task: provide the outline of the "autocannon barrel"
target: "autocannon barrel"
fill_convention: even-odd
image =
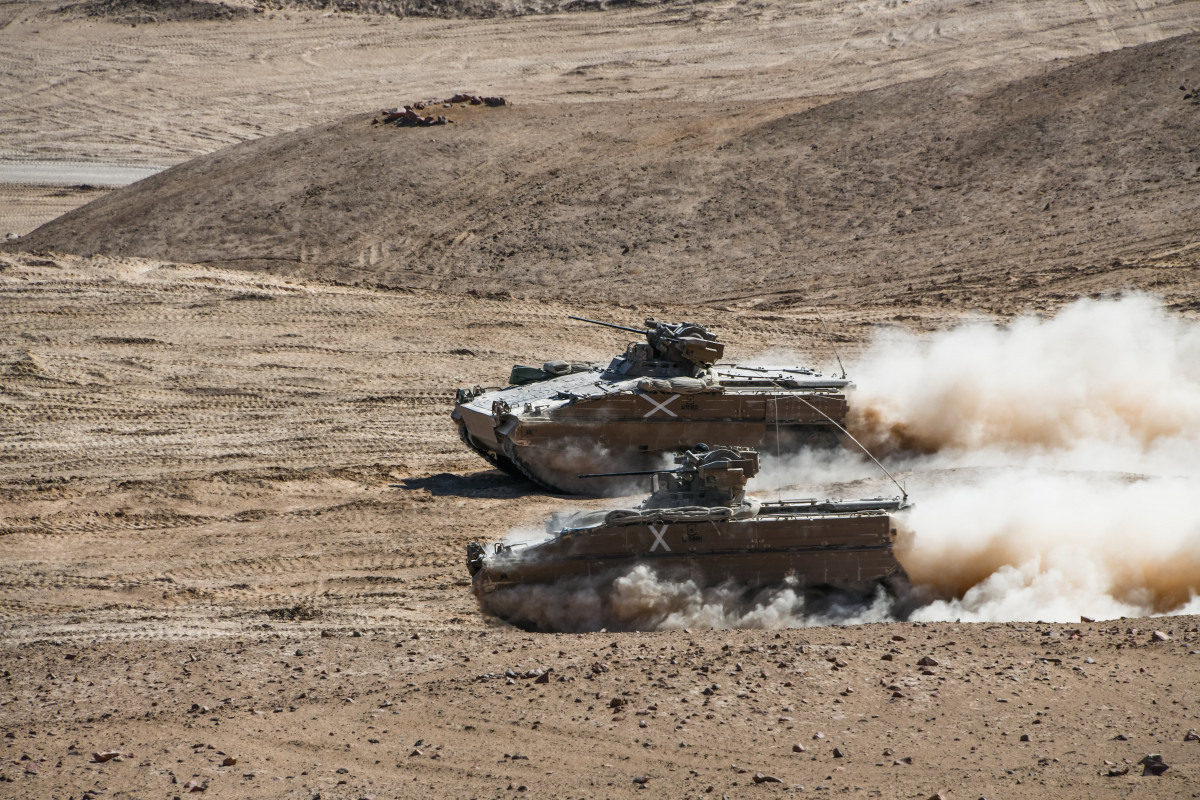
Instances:
[[[661,474],[688,473],[696,472],[695,468],[681,468],[677,469],[666,469],[604,473],[581,474],[576,476],[581,479],[586,478],[616,477],[629,476],[639,476]]]
[[[646,330],[605,322],[569,315],[569,319],[586,322],[592,324],[645,335],[647,332]]]

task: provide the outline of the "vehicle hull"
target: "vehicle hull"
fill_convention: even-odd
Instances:
[[[704,518],[694,509],[681,515],[696,518],[672,520],[673,510],[665,510],[649,521],[559,531],[550,539],[530,546],[501,547],[499,552],[484,553],[472,567],[474,592],[481,597],[506,588],[534,584],[549,584],[568,578],[608,579],[642,563],[665,575],[694,581],[700,587],[730,583],[749,589],[778,584],[790,579],[798,586],[870,594],[880,585],[905,580],[904,570],[893,554],[894,532],[886,509],[854,509],[821,511],[820,507],[837,509],[838,505],[807,502],[803,505],[775,504],[746,519]]]
[[[755,448],[768,455],[781,455],[805,448],[830,449],[841,445],[843,423],[849,408],[840,387],[768,390],[715,384],[709,389],[689,394],[667,391],[646,391],[634,385],[607,385],[593,374],[590,386],[580,388],[578,376],[538,384],[541,396],[534,396],[528,386],[495,391],[456,406],[453,415],[464,442],[495,466],[517,473],[552,491],[603,496],[631,491],[630,481],[578,480],[580,473],[636,471],[656,468],[667,455],[703,442]],[[555,397],[554,402],[539,402],[542,397]]]

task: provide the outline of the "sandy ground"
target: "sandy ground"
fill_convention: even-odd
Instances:
[[[649,791],[682,797],[830,791],[886,797],[1071,796],[1195,796],[1200,745],[1183,737],[1200,723],[1200,626],[1195,616],[1078,624],[887,624],[783,631],[525,634],[480,613],[469,589],[463,546],[541,521],[558,508],[605,502],[550,497],[492,470],[462,450],[448,421],[450,387],[489,379],[557,339],[554,355],[581,360],[611,353],[623,336],[570,324],[565,313],[602,314],[603,307],[349,288],[129,259],[18,256],[4,261],[3,414],[0,579],[4,794],[8,796],[178,796],[205,787],[224,796],[416,797],[623,796]],[[821,363],[831,355],[812,317],[726,314],[719,330],[746,353],[789,342]],[[832,313],[847,355],[893,324]],[[1135,761],[1158,752],[1173,769],[1144,778]],[[913,322],[941,328],[954,320],[942,316]]]
[[[53,14],[59,3],[7,3],[0,12],[0,157],[170,164],[229,145],[423,97],[442,97],[462,90],[519,97],[523,103],[649,99],[706,102],[828,96],[875,89],[953,70],[992,67],[1016,76],[1047,61],[1113,50],[1198,30],[1196,2],[1004,2],[868,3],[825,0],[792,4],[714,2],[612,12],[488,20],[412,20],[276,11],[244,20],[128,26]]]
[[[780,349],[822,366],[862,353],[873,339],[940,331],[968,317],[1055,308],[1078,296],[1136,287],[1164,293],[1174,319],[1194,318],[1195,257],[1186,221],[1173,220],[1169,245],[1106,270],[1042,272],[1000,291],[972,270],[925,277],[913,294],[884,269],[866,280],[848,268],[825,283],[827,335],[808,298],[756,288],[697,307],[695,294],[651,302],[515,297],[486,289],[379,288],[138,258],[13,251],[0,256],[0,797],[504,797],[744,797],[822,794],[910,798],[1200,796],[1200,740],[1200,617],[1043,623],[885,623],[775,630],[530,634],[480,613],[466,576],[464,545],[541,523],[553,511],[603,503],[548,496],[490,469],[460,446],[448,418],[455,386],[502,381],[512,363],[608,358],[627,337],[567,322],[566,314],[629,320],[653,314],[712,322],[737,358]],[[672,101],[680,107],[768,100],[796,107],[968,69],[993,67],[1017,80],[1041,73],[1052,59],[1083,57],[1197,31],[1200,3],[890,3],[817,2],[788,5],[716,3],[537,18],[455,21],[273,12],[241,20],[125,26],[52,14],[53,4],[7,3],[0,13],[0,158],[171,164],[237,144],[421,97],[468,90],[527,97],[530,104]],[[69,190],[7,186],[0,190],[0,218],[19,233],[93,197]],[[1123,246],[1100,225],[1089,233],[1097,253]],[[1156,752],[1171,769],[1145,776],[1139,760]],[[852,475],[840,489],[875,492],[881,482]],[[919,487],[947,476],[899,474]]]
[[[82,190],[71,186],[36,185],[0,183],[0,236],[11,234],[24,235],[50,220],[102,196],[110,189],[96,187]]]

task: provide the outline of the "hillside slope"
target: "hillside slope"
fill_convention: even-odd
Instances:
[[[1005,312],[1010,293],[1050,281],[1062,281],[1063,296],[1131,285],[1151,286],[1167,296],[1194,294],[1200,228],[1200,36],[1190,35],[1083,59],[1013,83],[988,72],[950,75],[837,99],[719,106],[662,102],[450,109],[454,125],[410,130],[372,124],[370,114],[221,150],[109,195],[36,230],[20,246],[172,259],[364,284],[508,292],[531,296],[671,299],[682,290],[694,299],[718,303],[754,294],[769,303],[936,301]]]

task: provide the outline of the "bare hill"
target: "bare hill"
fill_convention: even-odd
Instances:
[[[662,102],[449,109],[454,125],[404,129],[373,123],[370,114],[225,149],[106,196],[40,228],[21,242],[22,247],[154,257],[365,284],[508,292],[534,296],[688,298],[714,303],[754,295],[758,303],[865,302],[885,304],[935,302],[1006,311],[1028,289],[1053,302],[1059,284],[1062,297],[1128,285],[1150,286],[1183,304],[1194,290],[1200,237],[1200,36],[1190,35],[1051,66],[1034,76],[1011,82],[991,72],[959,73],[835,99],[717,106]]]
[[[56,13],[71,18],[94,19],[128,25],[225,20],[245,18],[254,13],[249,7],[229,5],[209,0],[84,0],[83,2],[71,3],[56,9]]]
[[[327,11],[331,10],[354,14],[372,14],[402,17],[478,18],[504,17],[584,11],[597,11],[634,6],[674,5],[673,0],[331,0],[260,0],[255,4],[261,9],[303,9]],[[678,5],[692,5],[689,1]]]
[[[121,24],[145,24],[238,19],[266,11],[300,10],[405,17],[429,17],[453,19],[507,17],[582,11],[597,11],[634,6],[672,5],[672,0],[256,0],[250,3],[230,5],[214,0],[86,0],[58,7],[54,12],[68,17],[96,19]]]

